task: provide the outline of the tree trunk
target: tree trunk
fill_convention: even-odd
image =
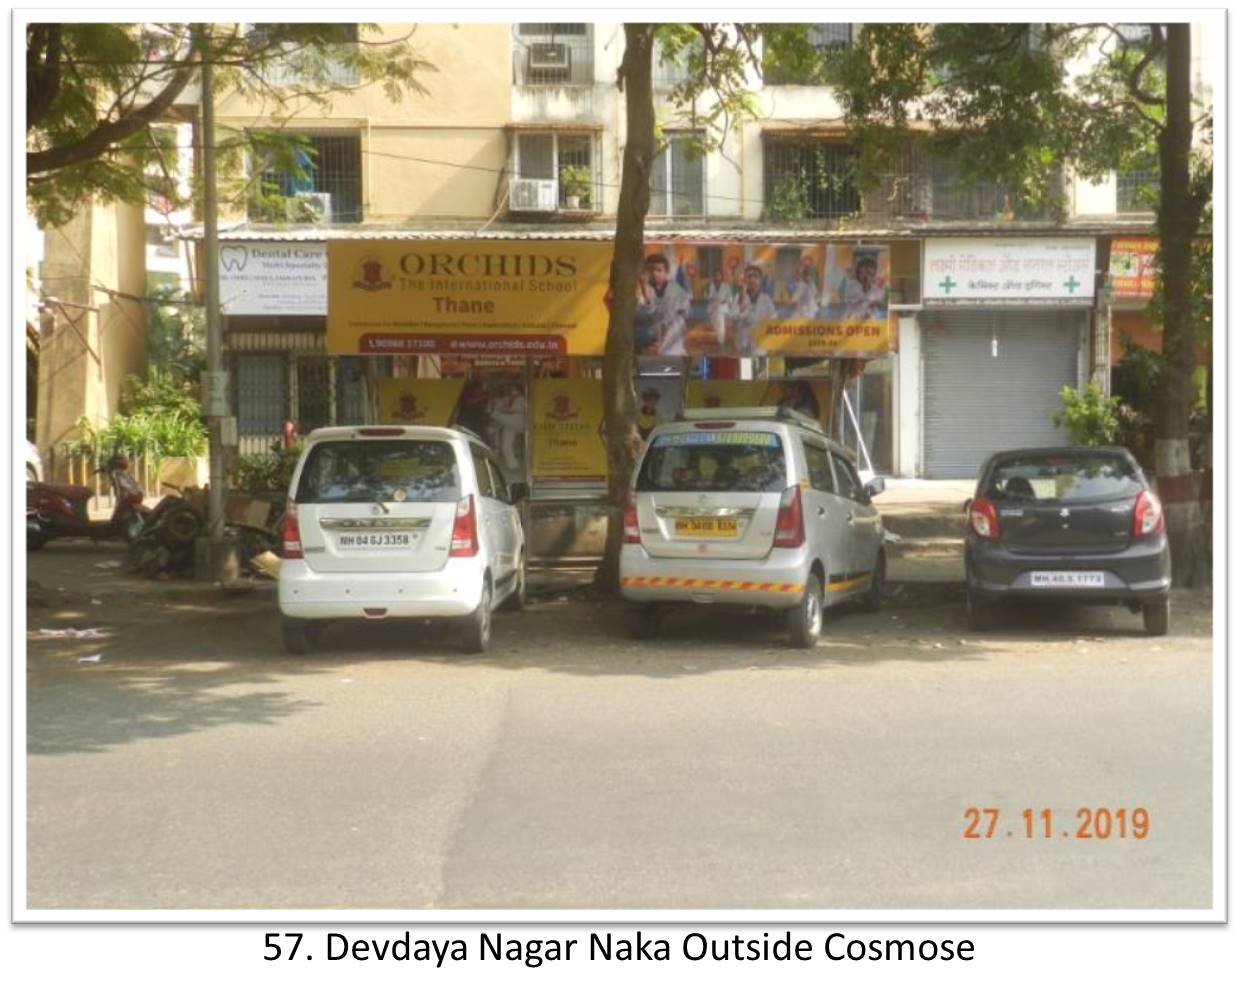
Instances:
[[[625,51],[620,70],[620,83],[626,94],[626,136],[610,283],[612,298],[603,365],[605,437],[608,462],[608,532],[603,562],[594,580],[601,589],[615,593],[618,588],[618,562],[623,540],[623,518],[640,441],[635,422],[634,359],[633,335],[637,281],[644,254],[644,224],[649,205],[650,172],[654,155],[654,113],[652,87],[653,24],[625,24]]]
[[[1190,24],[1167,24],[1165,125],[1158,139],[1161,189],[1157,223],[1160,238],[1163,296],[1163,351],[1166,361],[1162,398],[1158,413],[1155,452],[1157,482],[1171,548],[1173,584],[1186,587],[1206,582],[1209,558],[1198,495],[1192,470],[1187,424],[1192,403],[1192,374],[1196,361],[1196,341],[1190,313],[1190,252],[1201,220],[1202,204],[1192,193],[1190,181],[1190,157],[1192,137],[1190,75]]]

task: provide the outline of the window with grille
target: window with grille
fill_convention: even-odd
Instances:
[[[851,47],[853,40],[853,25],[849,23],[836,23],[832,24],[813,24],[808,26],[807,41],[821,53],[835,49]],[[807,85],[820,82],[813,78],[807,66],[786,66],[767,56],[763,61],[763,77],[765,85]]]
[[[593,50],[591,25],[584,23],[521,23],[516,26],[515,44],[513,48],[513,81],[517,84],[538,86],[589,85],[593,83]]]
[[[573,184],[566,181],[568,176],[574,176],[577,182],[587,185],[587,192],[580,195],[580,207],[590,207],[596,203],[596,179],[593,168],[593,135],[586,133],[523,133],[517,136],[515,176],[521,180],[558,180],[558,206],[565,207]]]
[[[295,150],[296,168],[267,168],[262,170],[260,185],[261,198],[251,203],[250,218],[256,221],[285,221],[299,223],[323,223],[358,222],[362,220],[361,199],[361,162],[360,135],[353,133],[333,133],[307,136],[307,148]],[[255,152],[257,168],[261,168],[263,159],[270,160],[259,147]]]
[[[318,51],[307,50],[298,52],[291,45],[274,48],[258,68],[264,81],[273,86],[296,86],[318,82],[320,78],[316,71],[312,77],[307,71],[309,61],[324,58]],[[357,67],[337,57],[328,54],[323,68],[326,82],[339,85],[356,85],[361,81]],[[337,32],[334,42],[340,46],[356,46],[359,42],[359,24],[338,24],[333,26]],[[249,24],[246,31],[246,38],[251,50],[266,45],[269,37],[269,25]]]
[[[284,384],[286,360],[283,354],[252,354],[238,353],[235,358],[236,370],[235,397],[239,435],[253,437],[279,437],[285,416],[285,397]]]
[[[330,424],[330,411],[328,381],[328,368],[329,358],[324,356],[297,357],[296,366],[297,383],[296,388],[297,402],[296,417],[301,433],[307,433],[313,429]]]
[[[704,161],[693,141],[694,135],[690,133],[667,133],[667,145],[659,152],[653,163],[650,179],[650,216],[701,216],[705,215],[704,196]]]
[[[764,214],[767,219],[788,221],[840,219],[859,213],[860,197],[857,174],[857,156],[854,147],[830,140],[766,138],[764,150]]]
[[[1118,213],[1146,213],[1155,211],[1159,202],[1160,188],[1160,179],[1159,170],[1154,168],[1143,168],[1120,171],[1116,175]]]

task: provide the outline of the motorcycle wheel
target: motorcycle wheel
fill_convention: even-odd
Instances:
[[[161,517],[157,525],[157,531],[163,541],[170,546],[178,546],[191,544],[201,531],[202,519],[193,509],[185,506],[170,509]]]

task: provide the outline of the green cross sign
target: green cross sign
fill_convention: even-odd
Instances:
[[[1063,283],[1069,292],[1073,294],[1076,288],[1080,286],[1079,282],[1076,279],[1072,273],[1068,280]]]
[[[947,276],[943,281],[939,282],[939,286],[943,289],[946,294],[949,294],[953,288],[957,285],[948,274]]]

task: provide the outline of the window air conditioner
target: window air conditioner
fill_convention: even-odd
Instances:
[[[570,76],[571,60],[571,52],[569,47],[562,43],[543,43],[530,43],[528,51],[528,67],[531,74],[535,74],[541,79],[566,79]]]
[[[288,207],[289,221],[303,223],[328,223],[332,222],[331,194],[317,191],[294,194]]]
[[[558,206],[558,185],[555,179],[513,179],[510,184],[509,203],[511,211],[534,212],[555,212]]]

